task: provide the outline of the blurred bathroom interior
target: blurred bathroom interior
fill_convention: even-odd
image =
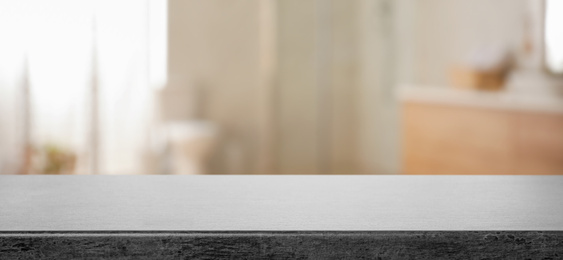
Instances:
[[[0,174],[563,174],[563,0],[155,0],[0,0]]]

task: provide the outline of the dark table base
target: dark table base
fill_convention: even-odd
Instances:
[[[0,232],[0,259],[182,259],[563,259],[563,232],[507,231],[499,232],[485,231],[375,231],[373,232]]]

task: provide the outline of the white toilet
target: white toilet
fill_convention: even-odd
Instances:
[[[206,102],[205,88],[200,84],[195,84],[194,81],[185,75],[171,75],[165,88],[161,89],[159,95],[159,110],[160,116],[163,141],[166,147],[163,172],[170,174],[204,174],[209,173],[206,168],[209,159],[214,149],[219,135],[218,127],[211,121],[203,120],[205,114],[203,110]]]
[[[169,148],[170,164],[170,173],[175,174],[203,174],[208,173],[206,167],[210,156],[215,145],[218,134],[217,127],[211,123],[206,121],[194,121],[172,122],[165,125]]]

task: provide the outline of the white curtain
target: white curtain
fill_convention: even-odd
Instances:
[[[17,0],[0,0],[0,172],[5,173],[15,173],[21,167],[25,128],[29,128],[31,143],[36,147],[53,144],[72,151],[77,155],[76,173],[115,174],[145,173],[150,130],[153,119],[153,80],[150,66],[152,37],[151,30],[151,0]],[[25,113],[22,90],[27,66],[30,90],[30,123],[24,123]],[[97,81],[98,105],[92,103],[92,83]],[[98,109],[98,120],[93,124],[92,109]],[[96,168],[92,164],[92,153],[96,153],[98,158]],[[92,131],[96,132],[97,138],[92,139]],[[92,145],[92,140],[97,140],[96,144]]]

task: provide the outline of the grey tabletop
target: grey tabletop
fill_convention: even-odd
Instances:
[[[85,176],[0,176],[0,231],[375,231],[428,230],[540,230],[563,231],[563,176],[147,176]]]

